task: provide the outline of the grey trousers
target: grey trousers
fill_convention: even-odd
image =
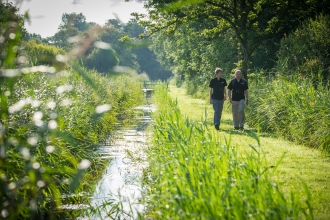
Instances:
[[[245,118],[244,107],[245,103],[245,99],[243,99],[239,101],[232,101],[232,109],[233,119],[234,127],[236,128],[240,127],[244,127]]]
[[[220,126],[220,122],[222,114],[222,113],[224,102],[223,100],[219,100],[213,99],[213,103],[214,115],[214,125],[216,125],[216,124]]]

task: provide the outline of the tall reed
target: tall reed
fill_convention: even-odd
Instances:
[[[324,150],[330,152],[330,102],[328,101],[330,96],[330,88],[324,84],[321,80],[312,81],[312,79],[307,79],[295,77],[290,78],[280,77],[272,79],[268,79],[261,77],[254,80],[250,80],[250,89],[249,108],[247,108],[247,122],[250,126],[259,127],[265,131],[271,131],[288,139],[296,142]]]
[[[153,141],[148,151],[149,168],[146,172],[146,192],[145,199],[148,209],[144,217],[152,219],[274,219],[295,219],[299,217],[312,218],[311,206],[301,204],[297,193],[284,194],[279,186],[269,179],[267,163],[259,151],[259,141],[256,135],[257,145],[251,145],[251,150],[247,150],[244,155],[238,153],[235,146],[231,146],[231,140],[221,140],[208,131],[205,121],[195,122],[182,116],[176,102],[169,98],[165,88],[159,88],[156,93],[156,97],[158,110],[153,117],[155,121]]]
[[[39,67],[29,68],[24,71],[16,68],[17,75],[7,76],[4,69],[2,73],[0,92],[0,147],[1,151],[0,164],[0,195],[2,199],[0,206],[2,217],[8,219],[56,219],[62,211],[59,207],[65,199],[69,204],[88,202],[88,195],[92,190],[99,172],[107,164],[98,158],[95,149],[103,141],[114,128],[118,120],[133,114],[129,109],[143,102],[143,94],[137,81],[129,76],[104,77],[96,72],[88,71],[78,64],[74,64],[68,70],[59,72],[47,73],[42,70],[53,70],[47,67]],[[70,196],[71,194],[80,196]]]

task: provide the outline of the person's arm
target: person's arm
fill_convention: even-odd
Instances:
[[[213,104],[212,96],[213,92],[213,88],[210,88],[209,99],[210,97],[210,104]]]
[[[245,100],[246,104],[245,102],[246,106],[248,106],[248,100],[249,102],[248,98],[249,98],[248,90],[245,90]]]
[[[224,97],[223,101],[226,101],[226,96],[227,90],[226,92],[226,87],[224,87]]]
[[[232,93],[232,90],[228,89],[228,98],[230,102],[231,104],[232,102],[232,95],[231,97]]]

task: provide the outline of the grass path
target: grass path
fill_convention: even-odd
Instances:
[[[277,168],[272,170],[272,178],[279,184],[281,188],[289,190],[293,189],[300,192],[304,195],[304,188],[302,182],[306,183],[312,198],[311,202],[314,209],[314,215],[315,219],[330,219],[330,157],[323,155],[320,151],[306,147],[301,145],[297,145],[293,143],[266,133],[259,133],[260,143],[260,151],[264,153],[267,163],[270,167],[274,167],[283,156],[281,163]],[[225,103],[221,121],[220,132],[216,131],[213,125],[213,110],[212,105],[201,99],[195,99],[185,94],[185,89],[169,86],[169,94],[174,100],[177,99],[179,107],[182,113],[193,120],[200,121],[204,120],[205,116],[209,127],[209,132],[212,132],[212,135],[217,136],[222,140],[231,140],[232,145],[238,146],[241,153],[251,150],[250,145],[257,147],[258,143],[255,138],[256,132],[246,126],[247,131],[234,131],[232,123],[231,108],[227,100]],[[204,95],[208,98],[208,93]]]

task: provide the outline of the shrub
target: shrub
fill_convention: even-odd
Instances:
[[[106,73],[110,71],[114,66],[118,65],[119,61],[115,51],[112,49],[105,49],[95,48],[87,58],[86,61],[86,67],[90,69],[94,69],[102,73]]]
[[[330,73],[330,31],[329,33],[330,25],[330,15],[320,15],[314,20],[310,19],[302,24],[294,33],[282,39],[280,49],[278,53],[278,66],[283,68],[283,73],[288,74],[297,73],[306,76],[317,78],[319,71],[321,72],[324,80],[329,79]]]
[[[65,51],[55,46],[47,45],[40,43],[36,43],[36,41],[34,40],[30,40],[26,42],[23,42],[24,51],[27,58],[29,62],[28,63],[29,66],[37,66],[41,65],[52,66],[57,67],[57,69],[63,69],[65,64],[63,62],[59,62],[56,58],[57,55],[64,55]]]
[[[247,108],[247,122],[250,126],[264,130],[274,132],[289,139],[299,143],[325,150],[330,152],[330,116],[330,106],[328,99],[330,96],[330,89],[321,82],[315,84],[311,79],[307,79],[294,77],[289,78],[279,77],[274,79],[264,78],[259,78],[254,80],[250,80],[249,99],[249,108]]]

